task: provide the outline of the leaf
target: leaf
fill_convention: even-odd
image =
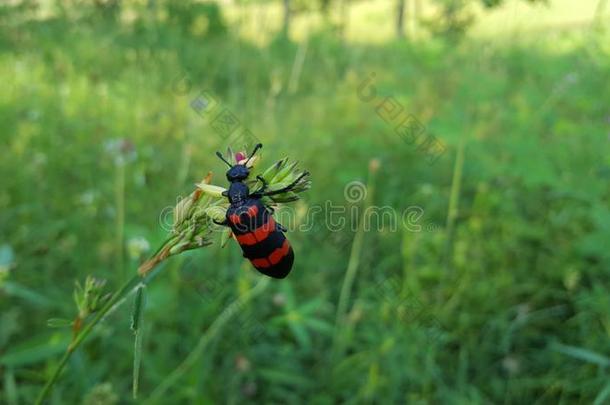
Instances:
[[[301,315],[297,311],[287,314],[289,328],[292,332],[295,338],[298,342],[300,346],[307,350],[311,348],[311,339],[304,325],[303,319]]]
[[[145,291],[146,287],[144,284],[140,284],[137,288],[134,304],[134,309],[132,315],[132,319],[131,328],[136,334],[140,326],[140,322],[142,319],[142,309],[144,305],[145,297]]]
[[[53,307],[58,307],[60,302],[53,301],[38,293],[32,290],[17,283],[11,282],[5,282],[3,285],[3,289],[6,294],[14,296],[28,301],[33,304],[38,306]]]
[[[264,369],[260,369],[260,373],[263,377],[271,382],[279,384],[287,384],[296,387],[310,387],[312,383],[310,380],[298,374],[290,372],[286,370]]]
[[[64,352],[71,340],[70,336],[60,336],[54,335],[50,337],[46,336],[42,338],[38,337],[30,340],[14,348],[0,358],[0,365],[18,367],[37,363],[57,355]]]
[[[0,269],[10,269],[14,264],[14,254],[13,250],[10,245],[4,244],[0,246]]]
[[[4,387],[6,395],[7,405],[14,405],[18,404],[18,393],[13,369],[11,367],[7,367],[4,373]]]
[[[587,349],[582,348],[574,346],[564,345],[559,343],[555,343],[551,348],[556,351],[578,359],[604,367],[610,366],[610,358]]]
[[[607,400],[610,396],[610,383],[608,383],[600,392],[596,397],[593,403],[593,405],[601,405],[608,402]]]
[[[73,321],[68,319],[60,318],[51,318],[47,320],[47,326],[51,328],[59,328],[70,327],[73,325]]]
[[[334,326],[327,322],[319,319],[311,318],[307,318],[305,321],[306,326],[315,331],[324,335],[331,336],[334,330]]]
[[[227,228],[223,230],[221,234],[221,238],[220,245],[223,249],[231,238],[232,234],[232,232],[230,228]]]

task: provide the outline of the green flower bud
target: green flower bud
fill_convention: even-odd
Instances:
[[[288,185],[291,181],[296,180],[296,176],[294,170],[297,166],[297,162],[295,162],[288,164],[288,160],[286,158],[285,163],[279,172],[275,175],[271,181],[273,183],[278,183],[288,179]]]
[[[106,280],[97,279],[91,276],[87,276],[84,286],[84,288],[77,280],[75,284],[74,299],[78,310],[79,316],[82,319],[100,309],[109,297],[109,294],[103,294],[104,287],[106,283]]]
[[[189,197],[181,199],[175,207],[174,210],[174,217],[173,226],[175,227],[180,224],[186,219],[193,204],[193,198],[189,196]]]
[[[221,222],[225,220],[226,211],[226,207],[218,206],[211,206],[203,210],[204,214],[211,218],[213,220],[219,222]]]
[[[287,161],[287,158],[284,158],[273,165],[271,166],[262,173],[261,176],[263,178],[269,183],[271,182],[273,178],[277,175]]]
[[[225,188],[213,185],[207,184],[202,182],[202,183],[197,184],[196,186],[206,194],[213,197],[217,197],[218,198],[223,197],[222,193],[227,190]]]

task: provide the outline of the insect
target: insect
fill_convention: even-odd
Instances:
[[[220,152],[216,152],[217,156],[231,168],[226,173],[227,180],[231,183],[229,189],[223,192],[223,196],[228,197],[230,205],[227,210],[225,220],[216,224],[230,227],[245,256],[259,272],[270,277],[280,279],[286,277],[291,270],[294,262],[294,252],[289,242],[284,234],[287,230],[273,219],[273,209],[262,202],[260,198],[290,192],[308,172],[304,172],[293,182],[285,187],[275,190],[268,190],[268,184],[264,178],[257,175],[257,179],[263,184],[261,188],[251,193],[245,182],[250,174],[250,170],[247,166],[249,161],[262,146],[259,142],[243,164],[237,164],[233,165],[224,158]]]

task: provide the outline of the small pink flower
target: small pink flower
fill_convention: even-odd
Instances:
[[[238,163],[246,159],[246,153],[244,152],[237,152],[235,155],[235,159],[237,163]]]

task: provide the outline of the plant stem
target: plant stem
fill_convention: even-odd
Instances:
[[[369,181],[366,188],[368,190],[366,198],[362,208],[363,210],[352,245],[350,255],[346,272],[340,293],[336,314],[335,329],[333,337],[333,347],[332,354],[335,360],[342,354],[343,346],[340,337],[340,326],[345,323],[345,318],[353,284],[356,276],[360,261],[360,256],[364,240],[365,232],[365,223],[367,219],[366,212],[373,199],[374,183],[374,176],[375,170],[369,170]]]
[[[308,40],[306,39],[300,43],[299,47],[295,56],[289,81],[288,86],[288,93],[293,94],[297,92],[299,84],[299,80],[301,75],[303,65],[306,57],[308,46]]]
[[[136,298],[134,305],[134,312],[132,316],[132,323],[131,328],[134,332],[135,337],[134,342],[133,378],[132,393],[133,399],[137,399],[139,384],[139,379],[142,355],[141,357],[143,341],[143,328],[142,326],[144,318],[143,313],[144,313],[146,297],[146,286],[142,284],[137,286]]]
[[[51,389],[56,382],[72,354],[82,343],[91,332],[96,325],[113,309],[122,302],[140,283],[147,284],[157,273],[160,268],[155,271],[150,271],[164,260],[156,260],[156,256],[164,249],[160,249],[157,254],[146,263],[153,261],[154,265],[145,272],[139,272],[121,286],[119,290],[115,292],[102,308],[96,313],[94,318],[75,336],[61,359],[59,364],[51,377],[44,386],[37,399],[36,404],[42,404],[44,400],[50,392]],[[162,245],[166,246],[167,242]]]
[[[125,279],[124,258],[124,233],[125,211],[125,162],[121,162],[116,168],[117,172],[116,175],[115,193],[117,214],[116,215],[116,236],[115,234],[116,242],[116,253],[115,251],[117,273],[121,282]]]
[[[453,247],[455,228],[455,221],[458,215],[460,191],[461,191],[461,184],[464,160],[464,154],[465,142],[462,137],[458,146],[454,168],[447,218],[446,226],[447,232],[447,238],[445,247],[444,262],[446,272],[452,268],[453,260]]]

